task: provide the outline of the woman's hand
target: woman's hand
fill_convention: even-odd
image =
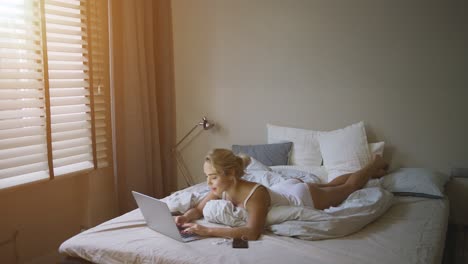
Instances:
[[[187,223],[182,226],[184,228],[186,228],[181,232],[188,233],[193,233],[202,236],[209,236],[209,228],[202,225],[197,224],[193,223]]]
[[[175,222],[177,226],[182,226],[187,223],[191,221],[184,215],[179,215],[181,216],[176,216],[175,218]]]

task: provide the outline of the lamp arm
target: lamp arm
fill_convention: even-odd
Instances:
[[[180,152],[176,149],[174,149],[175,156],[178,168],[185,181],[188,186],[190,186],[194,185],[194,180],[188,169],[182,156]]]
[[[199,124],[195,125],[181,140],[179,140],[173,148],[174,151],[189,135],[196,129]]]
[[[177,166],[180,172],[185,180],[187,185],[191,187],[194,183],[194,180],[187,167],[181,154],[178,150],[177,147],[199,126],[200,126],[204,129],[202,130],[207,130],[213,127],[215,123],[210,123],[207,119],[206,117],[203,117],[201,122],[200,122],[193,127],[189,132],[173,146],[172,151],[175,155],[175,160],[177,164]]]

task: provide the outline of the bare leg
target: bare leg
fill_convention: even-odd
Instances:
[[[346,184],[330,187],[319,187],[309,184],[309,188],[315,208],[321,210],[326,209],[332,206],[337,206],[343,202],[351,193],[355,191],[351,186]]]
[[[340,185],[345,184],[351,174],[350,172],[349,174],[345,174],[337,177],[331,181],[325,184],[316,184],[316,186],[321,187],[331,187]]]
[[[316,186],[321,187],[331,187],[341,185],[347,182],[348,178],[353,174],[351,173],[347,174],[345,174],[337,177],[331,181],[325,184],[316,184]],[[375,178],[379,178],[383,176],[387,173],[386,171],[388,167],[389,166],[385,163],[381,163],[384,162],[380,156],[376,156],[376,160],[372,161],[368,164],[368,166],[374,162],[378,162],[380,169],[376,170],[372,176],[370,177]]]
[[[337,178],[340,178],[336,183],[346,180],[343,184],[332,186],[321,186],[317,184],[309,184],[309,189],[316,209],[325,209],[331,206],[336,206],[343,202],[351,193],[363,187],[372,176],[381,177],[381,172],[386,170],[388,166],[379,155],[376,158],[362,169],[354,173],[348,175],[344,175]]]

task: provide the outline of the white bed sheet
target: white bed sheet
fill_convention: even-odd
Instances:
[[[395,203],[383,216],[360,231],[342,238],[316,241],[307,241],[289,237],[282,237],[270,234],[264,234],[259,241],[249,241],[249,249],[234,249],[227,244],[216,245],[223,239],[217,238],[209,238],[187,243],[181,243],[164,236],[147,228],[138,209],[104,223],[77,235],[64,242],[60,247],[59,252],[98,263],[234,263],[254,263],[258,264],[285,263],[315,263],[319,264],[334,263],[441,263],[449,210],[447,199],[433,199],[410,197],[395,197]]]

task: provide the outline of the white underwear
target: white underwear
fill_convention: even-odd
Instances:
[[[272,186],[269,188],[267,188],[269,192],[271,201],[271,206],[279,206],[283,205],[298,206],[305,206],[314,208],[314,204],[309,190],[308,184],[300,181],[296,179],[288,179]]]

